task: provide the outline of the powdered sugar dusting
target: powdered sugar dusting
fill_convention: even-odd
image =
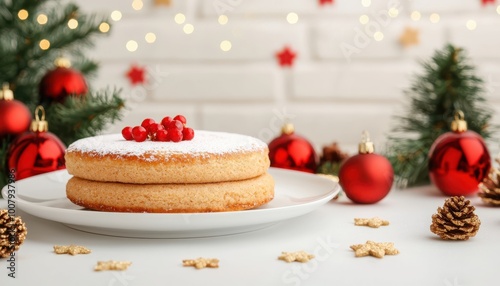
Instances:
[[[184,154],[193,157],[201,156],[220,155],[231,153],[262,151],[266,149],[267,145],[259,139],[249,136],[231,133],[196,130],[194,139],[187,141],[182,141],[177,143],[171,142],[157,142],[148,140],[143,142],[127,141],[119,134],[104,135],[86,138],[76,141],[67,148],[67,152],[81,152],[97,156],[114,155],[128,157],[132,156],[142,158],[147,161],[155,161],[155,155],[161,155],[162,159],[167,159],[170,154],[182,155]]]

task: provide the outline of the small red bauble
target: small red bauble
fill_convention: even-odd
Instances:
[[[0,92],[0,137],[8,134],[11,135],[18,135],[28,130],[31,120],[31,114],[29,110],[21,101],[15,100],[12,90],[10,90],[8,84],[4,84],[2,89]]]
[[[318,157],[312,145],[304,138],[294,133],[294,129],[293,125],[288,123],[283,126],[281,135],[270,142],[268,146],[269,148],[269,155],[271,166],[274,167],[300,171],[312,173],[315,173],[318,161]]]
[[[366,132],[364,138],[359,147],[359,154],[353,156],[347,159],[341,166],[339,172],[339,182],[346,196],[354,202],[361,204],[370,204],[375,203],[383,199],[389,192],[393,184],[394,174],[392,166],[388,160],[383,156],[374,153],[373,143],[369,139]]]
[[[15,169],[16,179],[19,180],[36,175],[58,170],[65,169],[65,161],[64,156],[66,147],[56,136],[48,131],[47,121],[44,120],[45,118],[43,107],[40,106],[35,110],[36,118],[32,123],[30,132],[26,132],[20,135],[10,144],[7,156],[7,164],[9,169]],[[42,118],[40,119],[37,114],[40,111],[42,111]]]
[[[452,132],[448,132],[438,137],[431,147],[429,154],[429,177],[436,187],[447,196],[466,196],[476,193],[479,189],[479,185],[488,174],[491,167],[491,159],[487,148],[481,136],[472,131],[468,131],[466,122],[463,118],[463,114],[460,110],[455,116],[455,120],[452,123]]]
[[[39,91],[42,102],[50,102],[54,101],[59,102],[63,102],[68,95],[83,96],[88,92],[87,82],[81,72],[71,68],[68,60],[60,58],[56,60],[56,68],[48,72],[41,80],[39,87]]]

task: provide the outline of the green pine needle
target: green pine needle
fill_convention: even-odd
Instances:
[[[0,85],[5,82],[9,83],[16,100],[23,102],[33,113],[36,106],[41,102],[39,94],[39,85],[42,77],[55,67],[54,63],[55,59],[61,56],[69,58],[73,64],[73,68],[79,70],[88,80],[96,75],[98,64],[85,56],[85,51],[92,47],[96,38],[107,35],[99,32],[99,25],[103,22],[108,22],[106,17],[82,12],[77,5],[57,0],[18,0],[0,1]],[[46,117],[49,122],[49,131],[55,134],[67,145],[81,138],[98,134],[110,124],[120,119],[125,103],[119,96],[120,90],[112,90],[96,91],[90,90],[88,94],[78,97],[68,96],[63,103],[53,103],[49,106],[45,106],[46,112]],[[13,139],[12,136],[4,136],[0,141],[0,188],[5,184],[7,176],[7,153]],[[47,15],[48,21],[45,25],[38,24],[37,15],[42,13]],[[72,17],[78,20],[78,28],[70,29],[67,24]],[[44,39],[50,40],[50,48],[42,50],[38,44]],[[24,20],[19,19],[18,12],[22,9],[27,10],[29,14],[28,18]]]
[[[106,91],[93,94],[88,94],[84,97],[68,97],[63,104],[59,103],[55,103],[48,107],[47,114],[47,120],[49,124],[49,130],[54,133],[67,145],[79,139],[96,135],[108,125],[120,119],[121,115],[121,109],[124,108],[124,100],[119,97],[119,91]]]

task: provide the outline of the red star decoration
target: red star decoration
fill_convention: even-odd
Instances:
[[[292,66],[295,58],[297,54],[288,47],[285,47],[284,49],[277,53],[276,52],[276,56],[278,60],[280,65],[284,67],[285,66]]]
[[[128,71],[126,75],[129,79],[131,84],[133,85],[144,84],[146,80],[145,79],[145,68],[134,65],[132,65],[130,69]]]
[[[482,4],[485,5],[492,3],[490,4],[495,4],[495,1],[497,0],[481,0]]]
[[[322,5],[328,4],[332,5],[334,2],[333,0],[319,0],[319,4]]]

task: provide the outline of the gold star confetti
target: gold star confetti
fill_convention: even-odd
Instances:
[[[368,226],[374,228],[378,228],[381,226],[385,226],[389,225],[389,221],[381,219],[377,217],[372,217],[374,218],[354,218],[354,224],[357,226]]]
[[[191,259],[183,260],[183,266],[193,266],[197,269],[205,268],[206,267],[213,268],[217,268],[219,267],[218,262],[219,264],[219,260],[215,258],[204,258],[200,257],[196,259]]]
[[[419,30],[410,27],[406,27],[399,39],[400,44],[404,47],[408,47],[412,45],[418,45],[420,41],[419,40]]]
[[[296,252],[282,252],[282,256],[281,254],[277,259],[285,261],[289,263],[294,261],[303,263],[307,262],[313,258],[315,256],[304,251],[298,251]]]
[[[97,264],[94,269],[96,271],[115,270],[121,270],[119,271],[126,270],[132,263],[129,261],[118,261],[111,260],[107,261],[98,261]]]
[[[368,241],[364,244],[351,245],[350,248],[354,250],[356,257],[361,257],[370,255],[378,258],[382,258],[386,255],[395,255],[399,253],[398,249],[394,248],[394,243],[388,242],[379,243],[372,241]]]
[[[85,247],[72,244],[68,246],[63,246],[55,245],[53,246],[55,254],[68,254],[72,255],[81,254],[87,254],[91,253],[91,250]]]

